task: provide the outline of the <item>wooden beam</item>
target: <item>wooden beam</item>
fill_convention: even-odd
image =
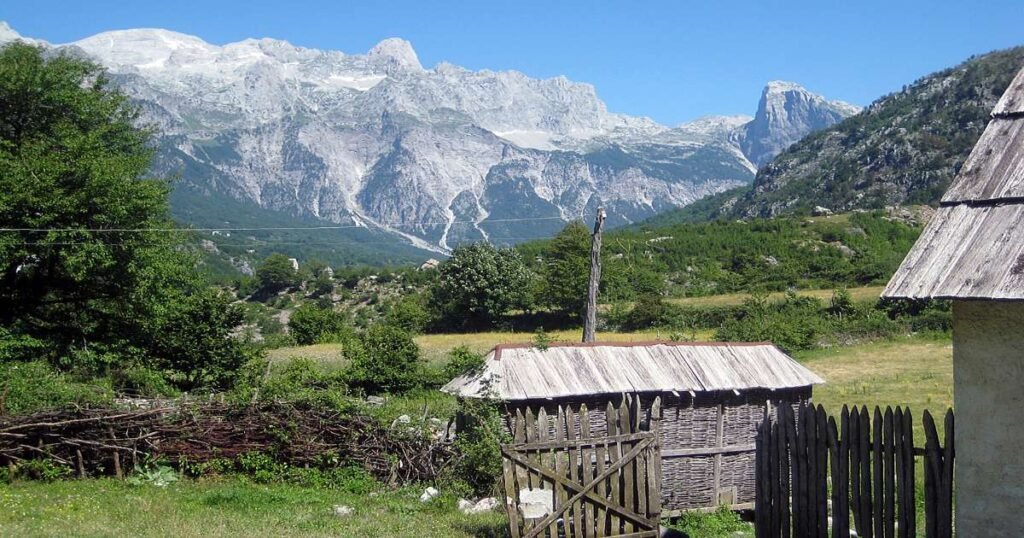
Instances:
[[[597,299],[601,273],[601,261],[600,257],[602,234],[605,217],[604,208],[597,208],[592,243],[590,275],[588,289],[588,295],[583,336],[582,342],[596,342],[596,333]]]

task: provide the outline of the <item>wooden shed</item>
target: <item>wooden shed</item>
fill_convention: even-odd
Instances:
[[[1021,513],[1024,508],[1024,460],[1020,457],[1024,444],[1024,347],[1024,70],[1020,71],[995,106],[989,124],[943,198],[939,209],[883,292],[883,297],[952,299],[953,307],[954,404],[956,411],[955,519],[957,536],[1016,537],[1024,535]]]
[[[528,345],[499,345],[487,355],[483,369],[450,381],[442,390],[460,397],[473,398],[491,397],[503,403],[508,425],[517,410],[544,408],[549,416],[555,416],[559,405],[576,410],[584,403],[589,410],[604,410],[609,402],[616,402],[625,394],[637,394],[647,411],[656,396],[661,398],[662,509],[668,513],[726,505],[738,508],[751,507],[754,499],[754,457],[756,429],[766,413],[781,405],[794,405],[810,399],[813,385],[824,381],[770,343],[684,343],[658,342],[552,344],[546,350]],[[606,426],[599,413],[590,412],[592,433],[600,436]]]

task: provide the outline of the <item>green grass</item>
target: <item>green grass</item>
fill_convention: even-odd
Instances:
[[[362,496],[336,491],[279,484],[259,485],[236,479],[206,480],[183,480],[162,488],[150,485],[133,486],[117,480],[95,479],[57,482],[18,482],[12,485],[0,485],[0,535],[27,537],[98,537],[105,536],[162,537],[215,537],[238,536],[301,537],[357,536],[362,537],[425,537],[434,536],[471,537],[503,536],[505,524],[500,513],[466,516],[455,509],[455,499],[446,496],[426,504],[418,500],[419,488],[383,491],[374,496]],[[333,506],[340,504],[355,508],[354,514],[342,518],[333,515]]]
[[[668,301],[679,305],[696,307],[703,306],[739,306],[752,295],[748,293],[734,293],[697,297],[668,299]],[[857,302],[876,302],[883,291],[884,286],[867,286],[865,287],[848,288],[851,298]],[[834,291],[833,289],[819,289],[817,290],[805,290],[797,291],[797,295],[817,298],[826,301],[830,300]],[[780,301],[786,296],[784,292],[769,293],[769,300]]]
[[[830,414],[839,414],[842,405],[893,406],[909,406],[918,419],[924,409],[930,410],[937,418],[953,405],[952,343],[948,338],[936,339],[922,337],[898,339],[900,340],[877,342],[796,353],[796,358],[825,379],[827,384],[814,388],[814,400],[824,406]]]
[[[234,478],[178,481],[163,489],[148,485],[136,486],[110,479],[74,480],[59,482],[20,482],[0,487],[0,536],[212,536],[384,536],[428,538],[434,536],[472,537],[505,536],[504,517],[500,512],[469,517],[455,510],[455,499],[448,497],[424,505],[417,500],[421,487],[379,491],[373,496],[284,484],[261,485]],[[814,400],[837,414],[843,405],[909,405],[915,412],[916,425],[920,424],[920,411],[926,408],[939,414],[952,404],[952,364],[950,340],[919,337],[797,353],[796,358],[828,381],[815,389]],[[373,411],[384,423],[403,413],[418,418],[427,409],[432,416],[445,416],[454,410],[454,399],[431,391],[423,391],[389,399],[384,406]],[[475,335],[422,336],[420,345],[427,349],[445,350],[447,346],[463,344],[487,347],[511,337],[506,333],[482,333]],[[693,538],[731,536],[734,520],[713,516],[693,516],[677,523],[691,531]],[[356,513],[345,518],[336,518],[330,510],[337,504],[352,506]],[[637,332],[630,336],[646,340],[651,334]]]
[[[534,332],[493,332],[437,334],[421,335],[415,339],[421,350],[424,359],[432,363],[442,363],[446,361],[448,352],[455,347],[463,345],[478,353],[485,353],[498,344],[532,342],[535,336]],[[307,358],[322,362],[343,362],[341,344],[317,344],[315,345],[286,347],[270,350],[267,356],[274,361],[284,361],[294,358]],[[599,341],[645,341],[668,338],[668,331],[647,330],[638,332],[600,332],[597,336]],[[581,341],[582,329],[552,331],[548,333],[553,342],[570,342]],[[713,331],[700,331],[696,334],[697,340],[710,340],[713,336]]]

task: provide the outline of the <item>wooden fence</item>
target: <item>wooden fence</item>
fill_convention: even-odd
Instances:
[[[560,537],[572,538],[617,536],[642,537],[657,537],[659,528],[661,464],[658,424],[660,413],[660,399],[655,401],[649,413],[644,412],[637,397],[627,397],[618,405],[608,404],[604,412],[590,411],[583,404],[575,410],[559,405],[556,416],[549,416],[544,409],[517,411],[514,426],[514,443],[502,446],[503,464],[502,488],[509,517],[510,534],[513,538]],[[602,413],[607,423],[607,435],[591,436],[591,413]]]
[[[777,420],[766,419],[759,428],[756,455],[755,529],[757,538],[849,538],[852,529],[861,538],[912,538],[917,536],[918,504],[915,457],[923,456],[925,532],[927,538],[952,538],[952,517],[954,446],[954,416],[951,409],[946,413],[944,426],[945,442],[941,446],[934,420],[928,410],[923,413],[925,448],[915,448],[912,412],[903,408],[874,409],[873,418],[866,407],[850,410],[844,406],[838,422],[827,415],[821,406],[802,405],[795,414],[791,408],[780,406]]]

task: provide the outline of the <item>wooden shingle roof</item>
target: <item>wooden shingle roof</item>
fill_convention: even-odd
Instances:
[[[1019,300],[1024,299],[1024,68],[1011,83],[994,108],[990,122],[942,200],[940,208],[888,284],[882,296],[896,298],[941,298]]]
[[[823,383],[821,378],[769,343],[699,343],[650,342],[646,343],[612,343],[554,344],[544,350],[527,345],[501,345],[489,353],[480,371],[456,378],[443,387],[442,391],[464,397],[492,397],[506,401],[641,392],[696,392],[732,390],[797,388]]]

